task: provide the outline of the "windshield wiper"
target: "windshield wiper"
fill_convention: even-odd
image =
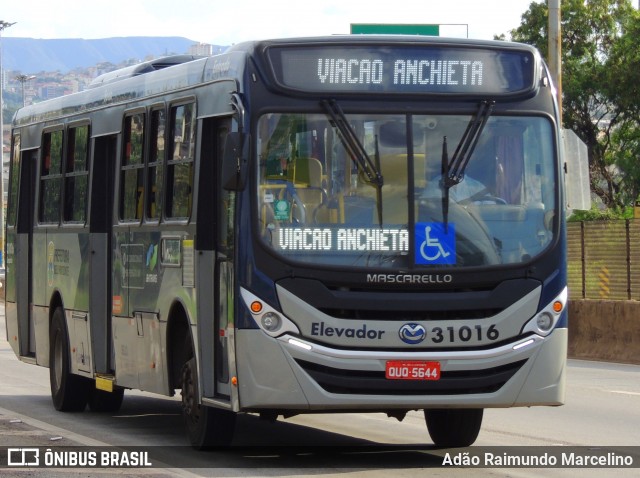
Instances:
[[[384,183],[383,177],[380,172],[380,162],[376,139],[376,149],[375,164],[372,160],[354,131],[350,125],[344,113],[338,103],[334,100],[322,100],[321,103],[337,132],[340,139],[351,158],[356,164],[358,168],[364,175],[364,182],[376,187],[376,200],[379,224],[382,226],[382,187]]]
[[[493,110],[495,103],[494,101],[482,101],[476,113],[471,119],[450,161],[448,158],[446,135],[443,139],[442,166],[442,204],[443,220],[445,228],[447,234],[448,226],[449,189],[458,184],[464,179],[464,173],[482,132]]]
[[[477,112],[470,121],[461,139],[447,168],[446,176],[444,176],[445,186],[450,187],[460,183],[464,178],[464,172],[481,134],[494,108],[495,102],[482,101]]]
[[[445,234],[448,234],[448,222],[449,200],[449,192],[450,186],[446,186],[446,182],[449,174],[449,162],[447,144],[447,137],[444,135],[443,140],[441,166],[442,207],[442,212]]]

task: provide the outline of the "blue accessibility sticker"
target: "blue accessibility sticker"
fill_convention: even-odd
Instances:
[[[416,223],[415,228],[415,264],[456,264],[456,259],[455,223],[448,223],[446,229],[444,223]]]

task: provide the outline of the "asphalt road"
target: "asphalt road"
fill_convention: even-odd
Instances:
[[[231,449],[199,452],[186,447],[178,398],[169,399],[141,392],[127,391],[121,411],[113,414],[55,412],[49,394],[48,369],[26,364],[17,360],[4,336],[4,316],[0,314],[0,447],[97,447],[79,449],[100,451],[114,446],[123,451],[147,452],[155,467],[138,469],[0,469],[1,476],[61,477],[70,475],[86,477],[135,476],[151,477],[182,476],[343,476],[353,477],[478,476],[530,477],[540,475],[540,468],[442,468],[443,460],[468,453],[514,453],[512,447],[539,455],[548,449],[552,453],[578,446],[582,450],[601,450],[630,456],[640,465],[640,448],[624,448],[640,444],[640,366],[578,361],[569,361],[567,397],[565,406],[486,410],[482,432],[473,448],[460,450],[435,449],[430,442],[422,414],[417,412],[409,414],[403,422],[378,414],[334,414],[299,416],[271,423],[250,415],[240,416]],[[603,476],[612,471],[593,467],[586,469],[546,468],[543,476]],[[640,468],[615,470],[616,476],[640,476]]]

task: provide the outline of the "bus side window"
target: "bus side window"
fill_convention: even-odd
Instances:
[[[196,134],[196,115],[195,104],[191,103],[176,106],[171,109],[170,140],[170,156],[167,163],[167,177],[166,216],[173,218],[189,218],[192,204],[193,184],[193,166],[195,154]]]
[[[165,111],[159,109],[151,111],[150,146],[148,169],[147,209],[146,214],[147,218],[156,220],[160,218],[161,213],[165,150]]]
[[[60,218],[60,209],[62,174],[63,130],[49,132],[44,134],[43,141],[43,149],[41,159],[39,221],[42,223],[58,223]]]
[[[88,178],[88,153],[89,125],[85,125],[74,128],[69,128],[68,132],[65,174],[64,180],[65,184],[64,199],[63,218],[65,222],[84,222],[86,217]]]
[[[122,157],[120,191],[119,218],[122,220],[140,220],[142,216],[144,196],[144,128],[145,116],[143,112],[125,117],[124,134],[124,148]]]
[[[11,158],[9,182],[9,191],[8,195],[9,199],[7,209],[7,217],[6,221],[7,225],[12,227],[16,225],[17,219],[18,195],[18,191],[20,171],[20,134],[15,133],[12,140]]]

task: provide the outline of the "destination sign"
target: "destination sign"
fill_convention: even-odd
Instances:
[[[281,251],[303,252],[371,252],[405,254],[409,251],[409,234],[406,229],[394,228],[339,228],[317,227],[282,227],[274,231],[274,246]]]
[[[313,45],[306,47],[297,46],[293,47],[273,46],[267,50],[276,79],[284,88],[308,92],[424,94],[468,94],[499,95],[523,93],[534,89],[535,59],[531,50],[496,49],[444,46],[366,45],[351,45],[325,47]]]

